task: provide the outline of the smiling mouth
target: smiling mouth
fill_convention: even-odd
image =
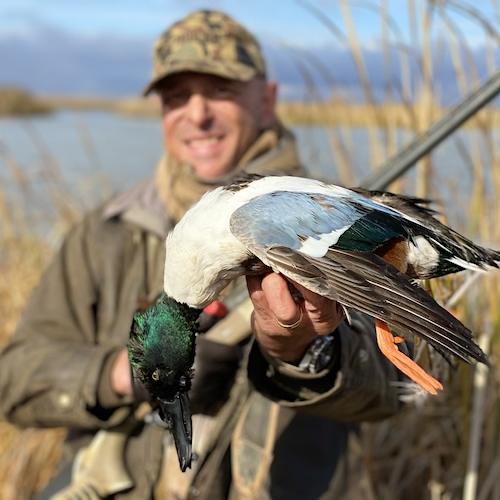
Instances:
[[[195,139],[187,140],[186,143],[189,147],[200,148],[216,144],[222,140],[222,136],[212,136],[214,137],[210,137],[201,139]]]

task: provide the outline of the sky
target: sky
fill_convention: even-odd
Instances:
[[[418,73],[418,59],[422,44],[421,30],[423,8],[428,4],[426,0],[257,0],[250,1],[224,0],[201,1],[194,0],[18,0],[0,2],[0,85],[17,85],[39,94],[60,94],[114,96],[138,95],[147,83],[152,67],[151,57],[153,42],[170,24],[196,9],[207,8],[222,10],[244,24],[261,41],[271,77],[281,82],[282,98],[299,99],[305,92],[304,71],[310,72],[320,91],[331,88],[332,82],[345,93],[355,96],[359,91],[359,80],[346,39],[349,27],[346,16],[346,4],[363,53],[371,83],[380,91],[385,83],[380,71],[384,63],[383,32],[380,7],[386,5],[390,17],[388,34],[391,47],[391,66],[398,75],[398,55],[403,50],[412,53],[411,71],[416,77]],[[490,22],[496,29],[500,26],[500,0],[448,0],[446,12],[468,44],[482,76],[487,73],[484,55],[488,41],[482,21]],[[438,52],[438,38],[445,31],[441,15],[434,14],[431,31],[434,47]],[[441,85],[445,85],[452,76],[451,61],[445,55],[443,60],[436,64],[436,73],[443,73]],[[466,9],[475,10],[477,21],[471,21]],[[420,31],[412,37],[411,19]],[[322,12],[323,22],[312,12]],[[393,78],[395,86],[399,78]]]
[[[320,44],[331,41],[331,34],[301,6],[300,2],[292,0],[255,0],[249,2],[214,0],[210,1],[186,0],[86,0],[82,2],[66,0],[18,0],[8,5],[6,1],[0,8],[1,30],[29,34],[39,26],[50,26],[78,33],[83,36],[110,35],[144,38],[148,39],[160,34],[169,24],[183,17],[193,10],[211,8],[224,11],[244,24],[261,39],[274,40],[302,45]],[[375,16],[362,6],[363,2],[351,2],[363,37],[367,39],[377,34],[379,30],[373,23]],[[339,19],[339,3],[335,1],[312,1],[311,4],[319,7],[335,19]],[[391,15],[398,20],[406,18],[406,0],[390,0]]]

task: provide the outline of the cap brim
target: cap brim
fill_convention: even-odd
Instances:
[[[151,91],[153,91],[160,81],[171,75],[186,72],[192,72],[206,74],[210,74],[231,80],[248,81],[257,75],[257,70],[254,68],[239,62],[232,62],[212,60],[194,60],[192,61],[186,61],[170,62],[165,70],[157,75],[149,84],[143,93],[143,96],[147,96]]]

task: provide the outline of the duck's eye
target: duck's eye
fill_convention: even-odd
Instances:
[[[186,385],[186,377],[182,376],[181,376],[179,380],[179,383],[180,387],[185,387]]]
[[[152,374],[152,378],[153,380],[158,381],[160,378],[159,371],[157,368]]]

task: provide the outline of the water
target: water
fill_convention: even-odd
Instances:
[[[41,174],[51,167],[55,167],[59,170],[68,186],[74,189],[83,182],[92,184],[93,179],[108,180],[111,190],[121,190],[148,176],[160,156],[162,145],[161,132],[157,120],[143,119],[134,119],[101,112],[89,112],[83,113],[61,112],[56,114],[26,119],[0,119],[0,145],[7,149],[8,156],[16,161],[22,169],[35,181],[42,181]],[[6,158],[3,154],[0,158],[0,173],[5,173],[7,166]]]
[[[155,118],[138,118],[97,111],[76,112],[62,111],[51,115],[29,118],[0,118],[0,175],[3,185],[8,186],[13,201],[17,195],[27,197],[32,204],[37,202],[37,211],[41,204],[50,214],[51,206],[51,190],[61,186],[71,194],[72,200],[80,209],[87,210],[109,196],[113,192],[124,189],[151,175],[162,152],[162,137],[159,120]],[[331,147],[331,139],[334,134],[344,149],[355,186],[370,173],[370,157],[369,138],[367,129],[330,129],[318,127],[297,127],[293,129],[297,137],[299,156],[312,175],[334,182],[339,182],[339,175]],[[434,173],[433,182],[433,197],[443,202],[448,220],[459,219],[464,216],[473,177],[469,159],[472,141],[476,141],[484,164],[489,162],[486,145],[477,131],[465,130],[456,133],[436,148],[433,154]],[[13,166],[25,173],[33,190],[23,194],[17,182],[17,192],[13,180]],[[405,190],[411,194],[414,184],[414,173],[406,176]],[[400,132],[397,139],[401,146],[410,139],[408,133]]]

